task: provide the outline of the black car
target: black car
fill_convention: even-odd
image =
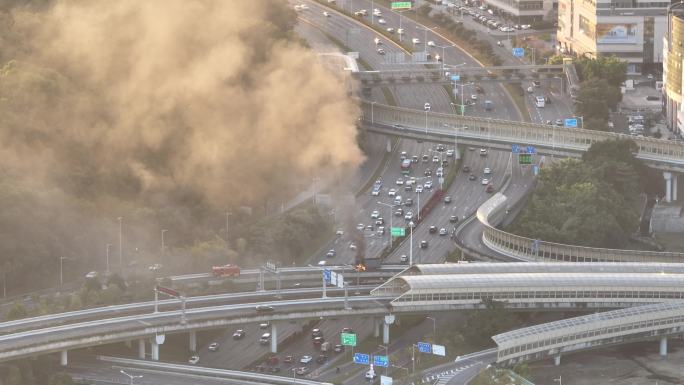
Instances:
[[[258,305],[255,309],[256,309],[257,313],[261,313],[272,312],[274,311],[274,308],[271,306],[262,305]]]
[[[319,364],[324,364],[326,361],[327,363],[328,357],[325,355],[320,355],[316,358],[316,362]]]
[[[437,227],[435,226],[430,226],[429,230],[429,234],[430,233],[432,234],[437,232]],[[422,244],[421,242],[421,246],[422,248]]]
[[[451,215],[449,221],[450,223],[454,223],[458,222],[459,219],[458,216],[454,215]]]
[[[471,170],[469,166],[464,166],[463,168],[463,172],[465,173],[469,173]]]
[[[428,242],[424,240],[420,242],[420,248],[422,249],[426,249],[428,246]]]
[[[475,180],[477,179],[475,175],[474,174],[470,174],[468,179],[471,181]]]
[[[281,368],[279,367],[273,367],[269,368],[269,370],[271,373],[277,373],[281,371]]]
[[[311,333],[311,337],[312,339],[318,337],[322,337],[323,335],[322,331],[320,329],[314,328]]]
[[[405,206],[412,206],[413,204],[413,199],[411,198],[407,198],[404,203]]]
[[[426,169],[424,173],[425,176],[430,176],[432,175],[432,171],[430,169]]]

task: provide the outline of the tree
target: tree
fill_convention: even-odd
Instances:
[[[575,103],[575,113],[587,120],[600,120],[607,121],[609,118],[609,108],[615,108],[621,99],[620,90],[610,86],[606,80],[601,79],[582,82]],[[598,127],[601,128],[600,124]]]
[[[20,303],[15,303],[12,307],[8,313],[7,318],[9,320],[14,320],[23,318],[27,317],[28,313],[24,305]]]
[[[482,302],[485,306],[485,309],[478,309],[470,314],[463,329],[463,338],[470,343],[477,346],[488,346],[492,344],[491,336],[513,329],[519,322],[517,315],[506,310],[504,302],[497,301],[490,299],[483,299]]]

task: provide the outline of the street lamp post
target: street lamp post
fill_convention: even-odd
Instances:
[[[441,46],[437,46],[437,48],[441,48],[443,53],[441,58],[442,62],[442,76],[444,76],[445,72],[445,61],[446,63],[445,56],[445,50],[446,48],[450,48],[455,46],[455,44],[451,44],[453,45]]]
[[[428,316],[426,318],[431,320],[433,324],[433,344],[436,343],[436,319],[432,317]]]
[[[63,285],[63,262],[64,260],[68,260],[69,258],[61,256],[60,259],[60,289]]]
[[[374,125],[374,105],[377,102],[373,101],[371,103],[371,125]]]
[[[293,374],[292,380],[292,384],[295,385],[296,379],[296,368],[293,368],[291,369]]]
[[[427,53],[427,32],[437,28],[439,26],[427,27],[416,26],[416,29],[420,29],[424,30],[424,43],[423,41],[424,47],[424,52]]]
[[[119,225],[119,260],[120,270],[123,270],[123,266],[122,249],[122,223],[123,217],[118,217]]]
[[[129,384],[132,385],[134,380],[139,378],[143,378],[143,375],[132,375],[128,373],[123,370],[120,370],[120,372],[128,377],[130,381]]]
[[[560,384],[558,385],[562,385],[562,377],[560,374],[559,377],[560,378],[554,379],[554,382],[558,382]]]
[[[106,246],[106,275],[109,275],[110,271],[110,264],[109,260],[110,254],[110,247],[112,247],[112,245],[111,243],[107,243]]]
[[[163,260],[163,258],[165,250],[164,233],[168,231],[167,229],[162,229],[161,232],[161,255],[160,260]]]
[[[428,132],[428,111],[429,110],[425,109],[425,133],[427,136]]]
[[[409,266],[413,266],[413,244],[412,239],[413,239],[412,235],[412,231],[415,224],[413,224],[415,223],[411,221],[409,222],[410,234],[410,242],[409,249],[410,247],[409,254]]]

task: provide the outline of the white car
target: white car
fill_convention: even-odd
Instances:
[[[309,9],[308,5],[304,4],[301,4],[300,7],[302,10],[306,10]]]
[[[199,357],[198,355],[194,355],[190,357],[188,361],[189,363],[194,365],[198,363],[199,361]]]
[[[325,11],[324,10],[323,14],[325,17],[329,17],[331,16],[329,12]]]
[[[383,55],[386,53],[384,49],[383,48],[379,48],[377,51],[378,54]]]
[[[405,215],[404,218],[409,221],[412,220],[413,216],[413,215],[412,211],[408,211]]]
[[[489,167],[485,167],[484,170],[484,174],[491,174],[491,169]]]
[[[434,163],[439,163],[440,159],[438,156],[433,156],[432,161]]]
[[[483,178],[481,182],[482,185],[486,185],[489,184],[489,179],[485,178]]]
[[[318,262],[318,266],[324,266],[326,265],[326,261],[322,260],[324,261],[320,261]]]
[[[357,224],[356,229],[360,231],[363,231],[365,227],[366,226],[362,223],[358,223],[360,224]]]
[[[396,190],[394,189],[390,189],[388,192],[388,196],[395,196],[396,194]]]
[[[417,185],[415,189],[415,192],[418,193],[422,193],[423,191],[423,186],[421,185]]]
[[[479,97],[475,94],[472,94],[471,96],[471,100],[477,100],[478,98]]]
[[[390,27],[385,30],[389,33],[394,33],[395,29],[394,31],[394,28]]]
[[[383,18],[379,18],[381,19],[378,19],[378,23],[382,25],[386,24],[386,22]]]
[[[432,181],[429,180],[424,183],[424,188],[426,189],[430,189],[434,186],[433,185]]]
[[[300,358],[300,363],[304,364],[308,364],[308,363],[312,362],[313,358],[312,356],[305,355]]]
[[[431,47],[435,47],[436,46],[434,42],[435,41],[429,41],[428,40],[427,45]]]
[[[368,370],[365,374],[365,378],[369,380],[373,380],[376,376],[374,370]]]
[[[530,29],[531,27],[531,25],[521,25],[520,28],[524,30]]]
[[[219,344],[217,342],[213,342],[208,346],[208,350],[213,352],[218,351],[219,347]]]
[[[450,149],[446,151],[446,153],[447,157],[453,157],[454,155],[454,150]]]
[[[403,35],[404,34],[404,30],[403,28],[399,28],[398,30],[397,28],[397,32],[399,35]]]
[[[412,41],[413,44],[420,44],[420,40],[417,38],[413,38]]]
[[[431,110],[431,106],[430,103],[426,102],[424,105],[424,109],[427,111],[430,111]]]
[[[396,181],[396,185],[402,185],[404,184],[404,180],[400,178],[401,179],[397,179]]]
[[[371,218],[373,219],[377,219],[379,216],[379,211],[377,210],[373,210],[371,214]]]

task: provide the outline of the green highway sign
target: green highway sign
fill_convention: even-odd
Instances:
[[[392,227],[391,230],[391,236],[394,237],[401,237],[405,236],[405,228],[401,227]]]
[[[518,153],[519,163],[519,164],[523,165],[527,165],[532,164],[532,154],[526,153],[520,153],[519,155]]]
[[[352,333],[341,333],[341,344],[347,346],[356,346],[357,341],[356,334]]]
[[[406,2],[391,2],[391,8],[392,10],[407,9],[411,9],[412,5],[413,4],[409,1],[404,1]]]

